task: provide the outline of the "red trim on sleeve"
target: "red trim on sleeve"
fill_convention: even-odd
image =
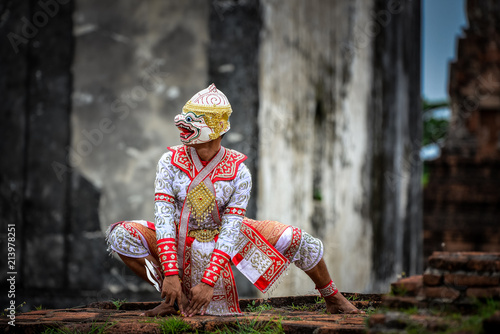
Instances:
[[[164,193],[155,193],[155,201],[162,201],[164,202],[175,203],[175,201],[174,197],[168,194]]]
[[[234,207],[227,207],[224,212],[225,215],[235,215],[244,217],[245,216],[246,210],[242,208]]]
[[[228,263],[230,259],[229,255],[217,249],[215,249],[212,254],[209,266],[206,269],[203,275],[201,282],[205,283],[213,287],[217,281],[225,267]]]
[[[164,238],[157,241],[157,244],[160,262],[165,276],[178,275],[179,273],[177,255],[177,246],[176,242],[174,238]]]

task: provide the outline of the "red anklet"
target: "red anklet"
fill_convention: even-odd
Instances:
[[[319,288],[317,286],[316,288],[319,292],[323,298],[330,297],[331,297],[338,293],[338,290],[333,282],[333,280],[331,280],[328,284],[323,287]]]

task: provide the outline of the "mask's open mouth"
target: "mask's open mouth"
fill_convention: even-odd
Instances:
[[[195,135],[195,131],[191,129],[192,128],[186,126],[181,123],[178,123],[177,126],[181,133],[180,132],[180,136],[181,140],[188,141]]]

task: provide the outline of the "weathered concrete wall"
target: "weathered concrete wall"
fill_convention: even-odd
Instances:
[[[413,170],[407,170],[403,164],[419,148],[410,146],[419,139],[419,84],[418,65],[406,67],[412,62],[419,65],[419,2],[404,2],[397,8],[390,7],[393,1],[382,1],[369,4],[363,1],[311,2],[294,1],[286,2],[264,1],[260,73],[260,107],[259,116],[260,136],[258,210],[258,218],[273,219],[299,226],[321,238],[325,245],[325,258],[339,287],[345,291],[384,290],[395,276],[402,271],[407,259],[403,259],[404,247],[413,247],[417,253],[421,248],[418,233],[412,236],[412,243],[403,247],[404,225],[409,224],[418,231],[418,216],[411,218],[410,202],[418,206],[420,196],[418,160],[413,165]],[[279,287],[281,293],[307,293],[315,288],[305,275],[297,271]],[[389,171],[398,175],[390,183],[386,181]],[[387,270],[381,271],[375,266],[385,262]],[[418,256],[408,263],[419,261]],[[417,42],[413,49],[408,45]]]
[[[1,162],[0,209],[2,225],[1,235],[2,263],[2,308],[7,294],[3,288],[6,284],[7,246],[7,224],[15,225],[15,264],[8,271],[17,272],[15,281],[16,305],[21,304],[27,290],[50,289],[58,290],[68,284],[66,251],[69,246],[67,235],[69,211],[68,193],[70,184],[69,177],[58,179],[53,170],[52,162],[65,159],[64,147],[68,145],[70,140],[69,122],[70,108],[71,79],[70,66],[72,58],[72,1],[60,1],[48,9],[33,1],[4,1],[0,6],[0,69],[0,93],[3,99],[0,124],[2,137],[0,149],[2,156]]]
[[[76,43],[74,69],[75,79],[74,83],[72,124],[73,128],[72,151],[76,169],[82,172],[102,193],[100,208],[101,223],[104,228],[114,221],[137,218],[153,219],[152,189],[157,161],[168,146],[178,143],[178,132],[172,121],[183,105],[207,80],[208,4],[203,1],[189,1],[180,3],[160,1],[126,2],[110,5],[99,1],[82,1],[77,3],[75,15],[75,29]]]
[[[153,1],[108,3],[100,1],[77,1],[75,13],[75,56],[73,68],[74,80],[71,153],[69,162],[75,170],[85,176],[87,181],[81,183],[101,195],[99,199],[85,203],[84,207],[96,213],[89,216],[81,209],[78,239],[80,244],[90,245],[95,238],[101,242],[92,247],[104,249],[102,234],[111,223],[127,219],[142,219],[153,220],[153,186],[157,161],[167,147],[179,143],[178,131],[173,124],[173,119],[187,100],[207,83],[208,5],[207,1]],[[140,280],[122,276],[128,271],[113,269],[110,276],[105,276],[103,285],[114,293],[118,293],[124,289],[134,290],[141,289]],[[87,269],[91,272],[96,270],[94,264],[80,261],[73,270]],[[90,227],[82,232],[82,227],[91,224],[101,227]],[[84,284],[87,278],[81,277],[79,283]]]
[[[209,81],[215,83],[228,97],[234,111],[231,117],[231,131],[223,138],[223,145],[244,153],[248,158],[245,163],[249,169],[255,181],[258,173],[258,115],[259,103],[258,98],[259,68],[258,64],[261,23],[261,14],[259,1],[255,0],[235,1],[217,0],[211,1],[210,22],[210,46],[208,51],[209,65]],[[247,207],[247,215],[254,218],[256,214],[257,183],[254,182],[252,189],[252,196]]]

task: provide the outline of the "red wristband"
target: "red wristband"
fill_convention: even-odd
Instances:
[[[165,276],[178,275],[179,273],[177,257],[177,249],[176,242],[174,238],[165,238],[157,241],[157,244],[160,262]]]
[[[215,249],[212,254],[209,266],[206,269],[203,275],[201,282],[205,283],[213,287],[217,281],[225,267],[229,261],[229,255],[217,249]]]

